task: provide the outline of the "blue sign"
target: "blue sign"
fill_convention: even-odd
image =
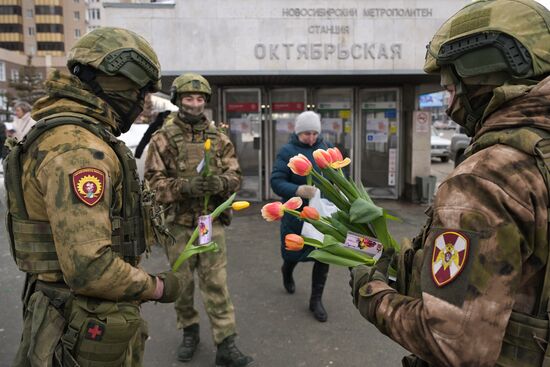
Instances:
[[[428,94],[424,94],[419,96],[419,106],[420,108],[431,107],[443,107],[444,103],[445,91],[440,91],[442,92],[437,92]]]
[[[396,109],[386,109],[384,112],[384,117],[387,118],[396,118]]]

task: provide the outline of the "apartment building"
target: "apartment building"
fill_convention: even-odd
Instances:
[[[63,56],[74,42],[87,32],[86,16],[87,4],[86,0],[0,0],[0,48],[15,51],[34,56]]]

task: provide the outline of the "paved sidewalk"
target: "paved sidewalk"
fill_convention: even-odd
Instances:
[[[349,275],[348,269],[331,267],[323,301],[330,317],[325,324],[315,321],[308,309],[311,273],[311,263],[300,264],[296,269],[295,275],[297,290],[293,296],[283,290],[280,270],[281,262],[279,247],[278,223],[267,223],[259,216],[261,204],[255,204],[245,211],[236,213],[233,224],[227,228],[229,288],[236,311],[239,336],[237,341],[239,348],[253,356],[258,362],[258,366],[276,367],[329,366],[400,366],[400,359],[407,352],[381,334],[364,319],[352,305],[348,283]],[[175,314],[171,305],[148,303],[143,305],[143,313],[149,324],[150,339],[146,345],[145,366],[184,366],[193,367],[214,366],[215,347],[212,342],[209,323],[204,313],[201,298],[197,291],[196,303],[201,315],[201,343],[192,363],[183,364],[176,360],[176,349],[181,340],[181,331],[175,329]],[[16,268],[10,256],[5,231],[0,231],[0,309],[4,310],[0,317],[0,366],[10,365],[18,344],[21,330],[21,319],[20,292],[23,280],[22,274]],[[402,219],[402,223],[390,222],[390,230],[396,239],[415,236],[425,219],[423,206],[384,199],[376,203]],[[146,269],[152,272],[165,270],[168,266],[162,251],[156,247],[151,256],[142,263]]]

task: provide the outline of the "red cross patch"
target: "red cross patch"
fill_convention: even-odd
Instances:
[[[91,320],[90,322],[89,320],[87,327],[87,331],[85,337],[87,339],[95,341],[100,341],[102,338],[105,332],[105,325],[101,323]]]
[[[434,242],[432,258],[432,277],[437,286],[442,287],[457,278],[465,266],[469,250],[470,240],[466,235],[455,231],[446,231],[435,238]]]
[[[85,168],[75,171],[71,176],[71,178],[73,191],[78,198],[88,206],[95,206],[101,199],[103,197],[105,181],[105,173],[99,169],[93,168]]]

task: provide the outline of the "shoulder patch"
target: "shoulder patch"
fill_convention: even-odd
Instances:
[[[444,231],[435,238],[433,246],[433,250],[431,264],[432,279],[439,288],[455,280],[465,267],[470,248],[470,239],[467,234],[457,231]]]
[[[88,168],[83,168],[76,171],[71,175],[71,185],[76,196],[84,203],[89,206],[94,206],[100,201],[103,196],[105,183],[105,173],[101,170],[94,168],[86,167]]]

